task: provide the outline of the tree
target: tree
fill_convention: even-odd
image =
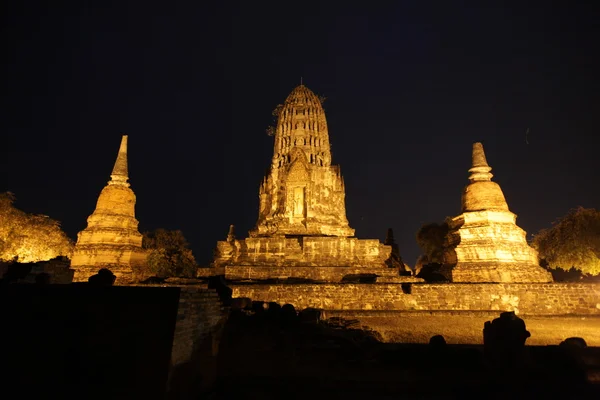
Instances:
[[[280,114],[283,109],[284,105],[282,104],[278,104],[274,109],[272,112],[273,121],[272,125],[268,126],[266,130],[268,136],[274,136],[276,133],[276,125],[277,125]]]
[[[73,249],[73,243],[60,228],[60,223],[44,215],[28,214],[14,207],[15,197],[11,192],[0,193],[0,261],[10,261],[16,259],[20,262],[25,263],[49,260],[61,256],[70,256]]]
[[[416,241],[426,257],[429,263],[443,264],[444,239],[448,232],[448,226],[445,222],[440,224],[434,223],[429,223],[422,226],[416,234]]]
[[[568,270],[566,270],[560,267],[558,267],[548,270],[550,271],[555,282],[600,282],[600,275],[592,275],[584,273],[580,270],[572,267]]]
[[[144,233],[143,242],[143,247],[149,250],[147,261],[150,271],[159,277],[170,277],[174,276],[185,277],[193,277],[196,275],[197,265],[195,259],[187,241],[180,230],[171,231],[163,229],[158,229],[152,232],[148,232]]]
[[[585,274],[596,275],[600,274],[600,211],[579,207],[569,211],[566,215],[554,222],[551,228],[543,229],[533,237],[532,246],[538,251],[541,264],[552,269],[561,268],[568,271],[573,267]]]

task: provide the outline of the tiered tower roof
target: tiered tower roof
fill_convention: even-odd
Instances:
[[[260,206],[256,228],[250,232],[251,236],[291,235],[300,236],[353,236],[355,231],[348,226],[345,208],[345,189],[339,167],[331,165],[331,155],[328,131],[325,114],[320,99],[310,90],[302,84],[293,89],[278,112],[278,121],[275,133],[274,150],[271,167],[259,190]]]
[[[503,193],[499,185],[490,179],[494,176],[491,172],[492,168],[488,165],[482,143],[478,142],[473,144],[472,157],[472,166],[469,170],[470,175],[469,178],[470,183],[464,190],[462,200],[462,211],[499,210],[508,211],[509,209]]]
[[[300,149],[304,151],[309,163],[321,166],[329,166],[331,162],[331,154],[327,123],[321,101],[310,89],[303,85],[298,85],[290,94],[285,101],[279,113],[274,145],[273,164],[274,168],[281,168],[287,165],[292,161],[292,149]]]

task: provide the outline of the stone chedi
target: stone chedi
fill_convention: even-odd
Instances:
[[[516,225],[516,215],[510,212],[501,188],[497,183],[491,181],[492,175],[481,143],[474,143],[469,181],[463,192],[462,199],[462,214],[446,221],[449,227],[444,254],[444,274],[454,282],[552,282],[551,274],[540,267],[537,252],[526,243],[526,232]]]
[[[229,279],[303,278],[324,281],[340,281],[344,276],[367,273],[382,276],[398,276],[398,268],[388,268],[384,262],[391,256],[391,246],[384,245],[377,240],[360,240],[354,237],[354,230],[350,227],[346,216],[344,183],[339,167],[331,164],[331,154],[327,123],[320,99],[303,84],[293,90],[279,111],[274,143],[274,153],[268,173],[260,185],[259,196],[259,214],[256,226],[249,233],[250,237],[243,240],[236,240],[231,228],[227,241],[218,242],[213,267],[225,267],[225,275]]]
[[[87,281],[90,276],[94,275],[102,268],[108,268],[117,276],[116,284],[124,284],[132,282],[135,272],[145,265],[146,253],[142,248],[142,236],[138,230],[138,222],[135,217],[135,207],[136,197],[128,182],[127,143],[127,136],[123,135],[118,155],[109,181],[100,194],[95,210],[87,219],[87,228],[78,233],[78,238],[70,266],[75,270],[74,281]]]

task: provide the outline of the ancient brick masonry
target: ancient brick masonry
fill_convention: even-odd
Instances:
[[[171,353],[171,364],[168,387],[169,398],[197,398],[200,392],[213,385],[216,378],[218,349],[224,327],[229,314],[224,310],[216,290],[189,280],[172,278],[160,286],[176,286],[180,287],[179,298],[179,303]]]
[[[435,284],[413,283],[386,277],[378,277],[375,283],[337,283],[333,278],[319,284],[305,283],[287,284],[233,283],[233,298],[247,298],[258,301],[292,304],[297,309],[315,308],[324,310],[326,314],[360,319],[363,324],[384,333],[389,341],[402,340],[427,343],[431,335],[447,332],[457,343],[475,343],[481,339],[481,315],[503,311],[513,311],[522,315],[535,316],[540,344],[557,343],[565,337],[591,333],[600,316],[600,284],[551,283],[551,274],[538,266],[537,253],[527,244],[525,232],[516,225],[516,217],[509,209],[499,185],[491,181],[492,175],[480,142],[473,145],[473,161],[469,185],[464,190],[462,201],[462,215],[446,220],[450,229],[446,241],[444,273],[455,282]],[[238,278],[255,279],[261,267],[238,268]],[[258,259],[277,256],[277,252],[262,251],[267,246],[261,243],[251,255]],[[292,258],[281,269],[298,270]],[[319,250],[324,260],[329,253]],[[547,325],[561,328],[548,331]],[[246,274],[246,269],[254,268],[255,272]],[[235,248],[231,253],[233,258],[237,254]]]
[[[462,199],[462,215],[447,219],[450,231],[446,239],[446,249],[444,253],[444,273],[454,282],[551,282],[552,278],[550,273],[539,266],[537,252],[526,243],[526,232],[516,225],[516,215],[510,212],[499,184],[491,181],[492,175],[481,143],[474,143],[469,181],[463,192]]]
[[[327,124],[324,111],[318,97],[303,84],[293,90],[286,100],[279,114],[275,137],[274,152],[270,170],[260,187],[260,204],[258,221],[254,230],[250,232],[251,237],[281,235],[323,235],[341,237],[354,236],[354,230],[349,227],[345,209],[345,189],[339,166],[331,166],[331,154]]]
[[[567,314],[600,316],[600,284],[566,283],[527,283],[496,283],[460,284],[450,283],[432,284],[412,283],[398,284],[378,283],[374,284],[324,284],[318,285],[308,284],[286,285],[233,285],[233,297],[250,298],[256,301],[277,302],[282,305],[288,303],[301,310],[309,307],[327,310],[407,311],[515,311],[522,314],[535,315],[563,315]]]
[[[222,311],[222,307],[218,295],[214,289],[210,289],[205,285],[195,285],[181,288],[176,327],[175,328],[172,355],[172,363],[174,366],[189,361],[196,346],[211,334],[214,333],[219,324],[223,322],[226,315]]]
[[[78,237],[70,267],[75,270],[74,281],[86,281],[90,276],[96,274],[100,268],[109,268],[117,277],[116,284],[124,284],[131,283],[134,279],[134,271],[142,268],[146,260],[146,253],[142,248],[142,236],[138,230],[138,222],[135,216],[135,207],[136,197],[128,182],[127,145],[127,136],[123,135],[117,159],[112,172],[110,180],[99,196],[95,210],[87,219],[88,224],[86,229],[78,233]]]
[[[338,282],[348,275],[370,274],[392,278],[398,277],[400,269],[405,269],[403,264],[386,265],[392,254],[392,247],[375,240],[356,239],[346,217],[344,183],[338,166],[331,165],[331,155],[328,130],[324,111],[318,97],[304,85],[299,85],[289,95],[279,113],[275,137],[274,152],[270,169],[260,186],[259,194],[260,206],[256,227],[250,231],[250,237],[242,240],[236,240],[232,227],[226,241],[218,242],[213,267],[224,270],[227,278],[233,280],[249,279],[257,280],[275,278],[300,278],[331,282]]]

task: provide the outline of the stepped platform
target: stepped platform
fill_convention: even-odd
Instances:
[[[367,278],[380,279],[386,279],[386,281],[393,281],[397,280],[414,282],[416,278],[408,276],[400,276],[397,268],[390,268],[382,267],[378,268],[368,267],[316,267],[312,266],[300,267],[256,266],[226,266],[224,270],[225,279],[233,281],[256,280],[268,280],[275,279],[279,280],[292,279],[305,279],[320,282],[342,282],[349,279]]]

